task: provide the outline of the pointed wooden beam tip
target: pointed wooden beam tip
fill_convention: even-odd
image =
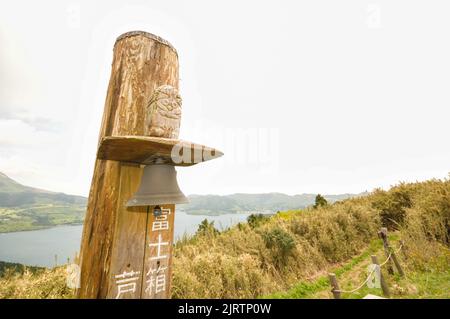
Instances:
[[[220,157],[225,154],[221,151],[211,147],[183,140],[145,136],[109,136],[103,138],[100,143],[97,154],[97,158],[103,160],[110,160],[137,164],[148,165],[157,163],[178,166],[190,166]]]

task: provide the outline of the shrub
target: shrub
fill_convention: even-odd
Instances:
[[[327,200],[320,194],[317,194],[315,198],[315,204],[313,206],[315,209],[319,207],[327,206],[328,204]]]
[[[287,258],[292,252],[296,245],[295,240],[291,234],[284,230],[279,227],[275,227],[275,228],[263,231],[262,236],[267,247],[268,248],[274,251],[275,260],[276,260],[279,267],[281,264],[285,264]]]
[[[207,219],[204,219],[199,225],[197,230],[196,235],[210,236],[210,235],[214,236],[220,233],[214,226],[214,221],[209,222]]]
[[[383,226],[384,226],[392,230],[396,230],[403,225],[406,213],[406,209],[412,207],[412,201],[410,192],[411,190],[404,184],[403,184],[392,189],[388,192],[381,190],[376,190],[374,193],[374,198],[372,206],[379,211],[380,216]]]
[[[262,214],[252,214],[247,217],[247,222],[251,228],[255,228],[260,226],[265,223],[269,220],[269,217]]]

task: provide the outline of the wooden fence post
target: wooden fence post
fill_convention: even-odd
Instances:
[[[401,277],[405,277],[405,275],[400,263],[398,260],[396,255],[395,252],[392,251],[392,259]]]
[[[383,240],[383,244],[385,248],[385,251],[388,257],[390,253],[390,255],[392,260],[395,265],[395,266],[401,277],[405,276],[404,272],[398,259],[397,258],[396,254],[393,250],[389,243],[389,241],[387,235],[387,228],[383,227],[380,232],[380,236]],[[390,259],[388,262],[389,268],[387,269],[391,269],[392,273],[393,273],[392,265]]]
[[[382,227],[380,231],[378,233],[379,237],[382,239],[383,243],[383,248],[387,259],[388,258],[390,257],[390,250],[387,238],[387,229],[386,227]],[[387,266],[388,273],[392,275],[394,272],[391,259],[390,258],[387,262],[386,266]]]
[[[372,255],[371,258],[373,264],[378,265],[379,271],[380,281],[381,286],[383,293],[386,297],[389,297],[390,295],[389,289],[385,280],[384,276],[383,276],[381,267],[379,265],[380,265],[378,259],[376,255]]]
[[[341,294],[340,290],[336,277],[334,273],[329,273],[329,280],[332,287],[332,292],[335,300],[336,299],[341,299]]]

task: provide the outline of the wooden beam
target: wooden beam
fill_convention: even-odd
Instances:
[[[154,164],[155,162],[168,164],[178,166],[190,166],[222,156],[222,152],[213,148],[192,142],[175,139],[145,136],[109,136],[102,139],[97,154],[97,158],[145,165]]]

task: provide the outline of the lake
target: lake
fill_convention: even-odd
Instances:
[[[53,267],[55,263],[62,264],[67,263],[67,259],[73,260],[76,252],[79,252],[83,225],[65,225],[41,230],[6,233],[0,233],[0,261],[12,262],[36,266]],[[181,211],[177,211],[175,215],[175,241],[184,234],[193,235],[197,229],[200,222],[206,218],[210,221],[214,221],[214,224],[217,228],[222,230],[239,222],[245,221],[249,215],[248,213],[230,214],[225,214],[216,216],[196,215],[191,215]]]

